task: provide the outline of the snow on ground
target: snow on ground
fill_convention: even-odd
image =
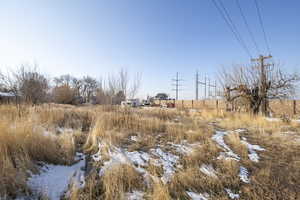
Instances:
[[[242,143],[246,145],[248,149],[249,153],[248,156],[250,160],[254,162],[258,162],[260,158],[256,151],[264,151],[266,150],[258,145],[255,145],[251,144],[246,141],[246,138],[242,138]]]
[[[129,164],[131,163],[129,159],[126,155],[122,148],[112,147],[108,152],[110,156],[110,160],[104,162],[102,167],[99,173],[100,176],[104,175],[105,171],[113,166],[117,164]],[[100,152],[100,149],[99,150]]]
[[[158,165],[162,165],[164,170],[164,173],[161,179],[162,179],[163,182],[166,183],[170,180],[170,177],[174,174],[177,161],[179,158],[179,157],[171,153],[162,151],[160,148],[155,148],[157,149],[153,149],[149,150],[156,156],[160,158],[156,160],[155,160],[154,164]]]
[[[240,167],[239,176],[242,182],[243,181],[245,183],[250,183],[249,173],[247,169],[245,167],[241,166]]]
[[[136,191],[136,190],[129,193],[126,193],[126,199],[129,200],[143,200],[144,192],[140,191]]]
[[[277,122],[282,120],[280,118],[266,117],[265,119],[268,121],[273,122]]]
[[[265,119],[270,122],[279,122],[283,120],[281,118],[267,117]],[[296,122],[300,123],[300,119],[293,119],[290,121],[295,122]]]
[[[240,195],[239,197],[239,194],[236,194],[231,191],[231,190],[226,188],[225,190],[230,198],[233,199],[239,199]]]
[[[132,136],[131,135],[130,140],[137,142],[138,141],[138,137],[136,136]]]
[[[175,148],[176,152],[178,152],[178,153],[186,155],[192,153],[194,148],[195,148],[195,147],[200,145],[200,143],[194,143],[190,144],[186,141],[188,140],[183,140],[182,142],[178,144],[170,142],[168,142],[168,144]]]
[[[188,196],[193,200],[208,200],[209,196],[207,193],[201,194],[203,193],[196,193],[189,191],[187,191]]]
[[[95,162],[99,162],[102,158],[101,154],[101,150],[103,149],[105,145],[101,143],[99,143],[98,146],[98,152],[97,153],[92,155],[92,157]]]
[[[216,172],[212,165],[210,164],[211,165],[202,164],[200,168],[200,171],[208,176],[215,178],[217,178]]]
[[[27,182],[29,188],[33,190],[34,192],[46,194],[51,200],[59,200],[63,193],[68,189],[68,185],[73,176],[73,181],[75,181],[76,186],[80,187],[84,186],[84,178],[82,169],[85,164],[85,156],[78,153],[76,158],[81,157],[81,160],[75,164],[71,166],[57,165],[47,164],[43,166],[40,174],[35,174],[30,177]]]
[[[132,152],[125,152],[127,156],[133,163],[134,164],[138,166],[147,166],[148,164],[149,159],[150,161],[150,155],[148,153],[140,151],[134,151]]]
[[[229,132],[223,131],[216,131],[216,134],[212,136],[212,139],[217,142],[222,149],[226,151],[225,152],[221,152],[218,158],[219,159],[232,159],[238,161],[240,160],[240,157],[231,150],[229,146],[225,143],[224,138],[225,135],[229,134]]]
[[[138,172],[144,174],[144,176],[148,176],[149,174],[143,167],[147,166],[150,161],[155,165],[163,167],[164,173],[161,179],[164,183],[167,183],[172,175],[174,174],[177,162],[179,158],[177,155],[172,154],[168,152],[164,152],[161,148],[150,149],[150,153],[139,151],[128,152],[127,150],[121,148],[115,147],[109,147],[108,154],[110,158],[108,161],[104,161],[103,166],[98,174],[101,176],[104,174],[106,170],[110,168],[116,164],[132,164]],[[99,149],[97,153],[92,156],[93,160],[97,162],[102,159],[101,151],[105,144],[99,144]]]
[[[237,161],[241,160],[240,159],[240,157],[231,150],[229,146],[225,143],[224,138],[224,136],[228,134],[228,132],[216,131],[216,134],[212,136],[212,139],[216,141],[226,152],[221,152],[220,157],[219,155],[218,159],[233,159]],[[239,175],[240,179],[245,183],[250,183],[249,174],[248,170],[245,167],[241,166],[240,165],[240,170]],[[255,156],[258,156],[254,150],[263,149],[257,145],[252,145],[248,143],[249,145],[249,152],[251,148],[252,154],[251,154],[254,160]],[[242,129],[239,129],[235,131],[239,133],[245,130]],[[253,154],[254,153],[256,154]]]

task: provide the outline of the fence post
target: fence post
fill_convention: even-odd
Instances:
[[[219,104],[218,100],[216,100],[216,108],[218,111]]]
[[[192,99],[192,109],[194,108],[194,104],[193,106],[194,102]]]
[[[293,114],[296,115],[297,114],[296,109],[296,100],[293,100]]]
[[[184,108],[184,100],[182,100],[182,108]]]

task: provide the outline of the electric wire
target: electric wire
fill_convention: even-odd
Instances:
[[[267,37],[263,22],[261,13],[259,7],[257,0],[254,0],[258,16],[260,24],[261,27],[263,32],[264,38],[268,52],[269,52],[270,55],[271,53],[271,52]]]
[[[214,5],[217,9],[227,25],[235,37],[238,42],[242,47],[248,55],[251,59],[252,58],[251,54],[244,41],[238,31],[238,30],[234,24],[230,16],[225,7],[221,1],[219,1],[220,7],[217,3],[216,0],[212,0],[212,1]]]
[[[254,36],[253,32],[251,30],[247,20],[245,16],[241,6],[239,2],[239,0],[236,0],[237,7],[238,7],[243,20],[249,34],[253,43],[258,54],[260,54],[260,51],[257,43]]]

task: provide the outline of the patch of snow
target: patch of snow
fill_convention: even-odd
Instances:
[[[145,183],[150,186],[151,180],[152,179],[150,178],[155,179],[150,173],[143,168],[142,167],[147,165],[148,160],[149,162],[150,156],[148,153],[135,151],[133,152],[129,152],[123,149],[122,149],[115,147],[110,147],[108,153],[110,157],[110,159],[109,160],[104,162],[102,167],[99,173],[100,176],[103,176],[106,170],[117,164],[128,164],[133,166],[136,170],[138,172],[143,175]],[[96,162],[101,160],[102,159],[101,150],[105,145],[106,144],[99,144],[99,149],[97,153],[92,156],[93,158]]]
[[[130,161],[123,150],[119,148],[115,147],[113,147],[112,150],[109,150],[110,160],[106,161],[103,163],[103,167],[101,168],[100,173],[99,171],[100,176],[104,175],[104,172],[108,169],[115,165],[116,164],[130,164]]]
[[[42,132],[43,136],[48,137],[55,137],[57,136],[53,133],[49,131],[46,130]]]
[[[138,141],[138,137],[136,136],[132,136],[131,135],[130,140],[137,142]]]
[[[138,166],[147,166],[148,164],[149,158],[150,160],[150,156],[149,154],[145,152],[134,151],[132,152],[125,152],[127,156],[132,162],[134,164]]]
[[[85,185],[85,180],[84,171],[80,170],[77,171],[76,170],[72,178],[71,179],[71,184],[76,188],[83,188]]]
[[[174,174],[175,170],[175,166],[177,161],[179,158],[179,157],[168,152],[165,152],[160,149],[161,148],[155,148],[157,149],[152,149],[150,150],[155,156],[159,157],[159,160],[156,160],[156,165],[162,165],[164,170],[164,174],[161,179],[162,179],[163,182],[166,183],[170,180],[170,177]]]
[[[260,158],[256,151],[264,151],[266,150],[258,145],[253,145],[247,142],[246,139],[247,138],[242,138],[242,143],[246,145],[248,149],[249,153],[248,156],[250,160],[254,162],[258,162]]]
[[[230,198],[233,199],[239,199],[240,197],[240,195],[238,194],[233,193],[231,190],[226,188],[225,190]]]
[[[176,148],[175,149],[178,153],[186,155],[192,153],[194,148],[199,145],[201,144],[199,143],[194,143],[190,144],[186,142],[188,141],[184,140],[179,144],[168,142],[168,145],[169,143],[172,147]]]
[[[240,167],[239,176],[241,181],[243,181],[245,183],[250,183],[249,173],[247,169],[245,167],[241,166]]]
[[[126,199],[129,200],[143,200],[144,192],[140,191],[137,191],[135,190],[129,193],[126,193]]]
[[[209,196],[207,193],[201,194],[203,193],[197,193],[189,191],[187,191],[188,196],[193,200],[208,200]]]
[[[66,128],[58,127],[56,128],[57,132],[61,134],[62,133],[72,133],[75,131],[71,128]]]
[[[200,168],[200,171],[208,176],[215,178],[217,178],[216,172],[212,165],[210,164],[211,165],[202,164]]]
[[[59,200],[63,193],[67,190],[70,179],[75,176],[78,181],[77,185],[81,188],[84,184],[84,178],[82,169],[85,164],[85,158],[83,155],[83,159],[77,163],[71,166],[57,165],[47,164],[42,167],[42,172],[39,174],[34,174],[28,179],[27,184],[32,190],[38,193],[44,193],[52,200]]]
[[[101,151],[104,146],[104,144],[99,143],[98,146],[98,152],[97,153],[92,155],[93,160],[97,162],[98,162],[102,159],[101,152]]]
[[[248,130],[244,129],[240,128],[241,129],[236,129],[235,132],[240,133],[246,132]]]
[[[223,148],[225,151],[226,152],[221,152],[219,157],[217,158],[220,159],[232,159],[238,161],[240,160],[240,157],[231,150],[229,146],[225,143],[224,138],[224,136],[228,134],[228,132],[220,131],[216,131],[216,134],[212,136],[212,139],[217,142],[219,146]]]
[[[265,119],[268,121],[273,122],[277,122],[281,120],[280,118],[266,117]]]

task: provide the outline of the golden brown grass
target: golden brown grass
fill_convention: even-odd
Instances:
[[[103,162],[94,163],[94,168],[86,178],[86,185],[83,189],[71,188],[70,199],[75,200],[104,199],[108,200],[123,199],[126,193],[135,190],[144,191],[146,199],[189,199],[185,191],[193,191],[199,193],[209,193],[211,199],[228,199],[228,195],[223,188],[229,188],[235,192],[241,191],[241,199],[299,199],[300,171],[300,145],[298,140],[300,128],[300,123],[277,121],[269,121],[261,116],[254,116],[243,113],[232,113],[206,109],[199,111],[194,111],[170,109],[125,109],[115,106],[76,107],[72,106],[50,105],[32,106],[21,105],[22,110],[12,105],[0,106],[0,195],[14,197],[17,192],[29,192],[26,186],[27,170],[36,171],[35,162],[39,161],[57,164],[71,164],[76,150],[83,148],[87,154],[97,153],[99,143],[108,145],[103,150],[103,159],[109,159],[107,152],[111,145],[123,148],[129,151],[142,151],[147,152],[152,148],[160,147],[164,151],[179,155],[175,150],[170,147],[170,143],[180,143],[185,140],[189,143],[197,143],[192,152],[186,155],[180,154],[178,164],[183,167],[177,168],[168,184],[159,181],[165,170],[161,167],[150,163],[144,168],[150,175],[155,177],[150,184],[145,184],[142,177],[131,164],[117,164],[106,170],[103,176],[98,176]],[[238,134],[233,132],[224,138],[227,145],[237,154],[241,157],[241,161],[225,160],[218,160],[217,157],[222,150],[211,138],[216,129],[233,130],[244,127],[247,131]],[[241,141],[240,137],[246,137],[248,142],[264,147],[267,151],[257,152],[261,158],[258,164],[249,160],[247,147]],[[249,170],[251,182],[248,184],[242,183],[238,175],[241,164]],[[201,172],[200,168],[203,164],[212,165],[216,172],[217,178],[209,176]],[[63,128],[72,128],[72,135]],[[130,139],[133,135],[137,137],[137,142]],[[56,131],[58,126],[63,131]],[[45,130],[49,131],[45,135]]]
[[[242,159],[248,159],[248,149],[246,145],[241,142],[240,135],[239,133],[234,132],[225,136],[225,142],[230,146],[232,150],[238,154]]]
[[[106,140],[112,144],[121,144],[122,140],[128,138],[128,135],[136,134],[141,136],[141,138],[147,137],[149,134],[153,135],[153,134],[157,135],[165,132],[167,127],[166,122],[159,118],[155,118],[146,114],[142,115],[144,112],[138,112],[136,113],[130,110],[120,110],[112,112],[106,112],[98,115],[96,120],[95,125],[88,138],[85,147],[87,151],[96,150],[98,146],[99,140]],[[166,118],[166,114],[162,114],[165,116],[160,118]]]
[[[149,198],[155,200],[170,200],[172,199],[170,195],[169,196],[169,191],[167,186],[166,186],[160,182],[155,182],[153,186],[152,191]]]
[[[103,184],[105,200],[109,200],[120,199],[124,198],[124,196],[125,192],[129,192],[136,189],[141,189],[143,188],[142,183],[142,178],[140,174],[131,166],[127,164],[119,164],[121,165],[117,165],[111,166],[113,167],[108,170],[107,170],[103,178]]]
[[[220,151],[220,150],[216,145],[211,139],[208,139],[202,142],[204,143],[199,146],[200,147],[195,148],[193,152],[187,156],[185,156],[182,160],[182,162],[185,167],[192,166],[199,166],[202,164],[209,164],[213,162],[213,161],[218,155]]]
[[[15,106],[11,105],[1,106],[0,111],[1,115],[0,122],[0,196],[13,196],[20,192],[27,190],[26,184],[26,180],[28,176],[28,170],[35,172],[36,170],[34,163],[39,161],[56,164],[70,164],[74,161],[75,147],[75,143],[71,134],[62,134],[58,136],[50,133],[44,133],[45,129],[41,128],[41,124],[37,122],[36,116],[32,114],[31,107],[25,107],[28,112],[24,112],[20,115]]]

